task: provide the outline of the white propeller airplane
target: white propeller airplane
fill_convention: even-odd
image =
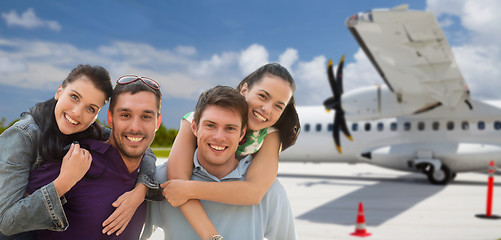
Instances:
[[[409,11],[407,4],[388,10],[375,10],[357,14],[347,19],[346,25],[368,57],[386,84],[382,86],[372,86],[343,93],[342,76],[343,55],[335,77],[332,68],[332,61],[329,62],[328,74],[333,96],[324,102],[325,107],[297,107],[302,129],[296,145],[281,154],[280,161],[367,163],[396,170],[424,172],[432,184],[446,184],[461,172],[486,170],[491,160],[495,161],[497,166],[501,166],[501,102],[489,102],[470,99],[469,90],[458,68],[453,55],[442,30],[431,12]],[[341,130],[347,138],[338,137]],[[325,111],[325,108],[334,109],[335,113]],[[335,145],[331,144],[333,136]]]

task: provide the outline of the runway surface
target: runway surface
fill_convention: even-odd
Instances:
[[[365,164],[323,163],[319,164],[305,163],[280,163],[278,178],[287,191],[293,210],[298,238],[306,240],[349,239],[362,239],[349,234],[355,231],[359,202],[363,203],[367,231],[373,235],[365,238],[374,240],[409,239],[437,239],[494,240],[501,239],[501,219],[497,220],[476,218],[475,214],[486,214],[487,186],[488,174],[478,172],[458,174],[455,180],[447,186],[431,185],[423,174],[395,171]],[[497,175],[495,181],[492,214],[501,216],[501,176]],[[150,239],[162,239],[161,232],[157,231]]]
[[[501,239],[501,220],[481,219],[474,216],[477,214],[486,214],[487,184],[488,175],[483,173],[460,173],[453,182],[446,186],[431,185],[423,174],[395,171],[365,164],[352,165],[339,163],[327,164],[281,163],[278,178],[286,189],[296,218],[296,226],[299,239],[361,239],[349,234],[354,232],[359,202],[363,202],[367,231],[372,234],[366,239],[469,239]],[[495,176],[495,181],[492,214],[501,216],[501,176]]]

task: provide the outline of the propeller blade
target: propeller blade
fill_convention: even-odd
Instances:
[[[347,126],[346,121],[344,116],[344,112],[341,111],[341,115],[343,115],[339,118],[341,118],[340,125],[340,127],[346,138],[347,138],[351,141],[353,141],[353,139],[351,135]]]
[[[333,68],[333,62],[331,58],[328,63],[328,68],[327,70],[329,82],[332,92],[332,93],[335,98],[338,94],[338,91],[337,86],[336,79],[334,75]]]
[[[339,95],[343,94],[344,91],[343,86],[343,68],[345,57],[344,53],[337,67],[337,74],[336,72],[337,84],[338,84],[337,87]]]
[[[353,139],[348,129],[342,107],[342,103],[343,85],[342,78],[343,80],[343,68],[345,57],[345,55],[343,55],[337,67],[336,75],[334,75],[332,59],[329,60],[327,70],[329,82],[333,95],[333,96],[329,98],[324,101],[324,106],[328,109],[333,109],[335,110],[333,130],[332,134],[335,142],[336,148],[341,155],[342,151],[339,134],[341,130],[345,136],[352,141]]]
[[[340,128],[339,130],[340,119],[341,120],[338,114],[338,112],[336,112],[334,118],[333,135],[333,136],[337,151],[341,154],[342,153],[341,144],[340,146],[339,132]]]

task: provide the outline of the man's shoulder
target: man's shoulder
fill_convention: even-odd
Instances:
[[[285,189],[279,181],[280,180],[276,179],[265,195],[263,199],[264,200],[268,201],[277,202],[288,201],[287,193]]]
[[[79,142],[81,147],[88,150],[89,151],[93,152],[97,152],[101,154],[105,154],[112,146],[111,144],[97,140],[93,139],[84,139]]]

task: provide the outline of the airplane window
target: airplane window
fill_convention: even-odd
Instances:
[[[333,124],[331,123],[329,124],[328,125],[328,131],[331,132],[333,131]]]
[[[484,130],[485,128],[485,122],[483,121],[479,121],[477,124],[478,129],[480,130]]]
[[[425,123],[423,122],[418,122],[418,127],[417,125],[418,129],[418,130],[423,131],[425,128]]]
[[[405,122],[404,125],[404,129],[405,131],[409,131],[411,128],[411,123],[409,122]]]
[[[397,130],[397,126],[398,126],[396,122],[392,122],[390,125],[391,132],[392,131],[396,131]]]
[[[447,121],[447,130],[452,130],[450,131],[454,130],[454,122],[453,121],[449,121],[448,123]]]
[[[384,124],[381,122],[380,121],[377,125],[377,127],[378,131],[382,131],[384,128]]]
[[[439,123],[440,122],[436,121],[432,123],[432,129],[436,131],[440,130],[439,129]]]
[[[309,132],[310,128],[310,124],[306,124],[304,127],[305,132]]]
[[[358,129],[358,123],[353,123],[352,126],[352,131],[356,132]]]
[[[370,131],[371,129],[371,124],[370,123],[366,123],[365,126],[365,131]]]
[[[469,128],[469,123],[467,121],[463,121],[461,124],[462,129],[464,130],[468,130]]]
[[[501,128],[501,122],[499,121],[495,121],[494,123],[494,127],[496,130],[500,130]]]
[[[316,131],[319,132],[321,131],[321,126],[322,128],[321,124],[316,124]]]

